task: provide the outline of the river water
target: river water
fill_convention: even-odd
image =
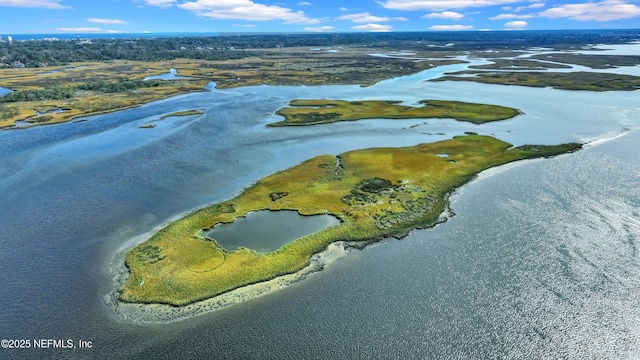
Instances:
[[[640,231],[640,109],[637,92],[594,93],[455,82],[432,83],[423,81],[447,71],[463,70],[465,65],[452,65],[362,88],[358,86],[287,87],[259,86],[179,96],[121,112],[91,117],[83,122],[0,132],[0,320],[0,339],[63,339],[92,341],[91,349],[0,349],[0,358],[115,358],[150,359],[235,358],[545,358],[635,358],[640,351],[640,262],[637,255]],[[405,146],[458,136],[466,131],[492,135],[517,145],[528,143],[551,144],[570,141],[591,141],[593,145],[579,152],[551,159],[522,162],[487,171],[453,195],[454,217],[433,229],[414,231],[402,241],[389,240],[352,252],[301,283],[251,301],[172,324],[135,325],[116,316],[104,298],[115,287],[108,269],[116,254],[144,240],[155,229],[201,206],[229,198],[262,177],[319,154],[338,154],[348,150],[377,146]],[[409,104],[425,99],[445,99],[498,104],[518,108],[525,113],[515,119],[478,126],[451,120],[371,120],[309,127],[268,128],[264,125],[279,119],[272,113],[293,98],[319,98],[401,100]],[[205,108],[204,116],[159,118],[176,111]],[[138,127],[152,121],[158,125],[151,130]]]

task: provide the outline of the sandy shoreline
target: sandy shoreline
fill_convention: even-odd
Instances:
[[[119,252],[109,266],[109,271],[114,278],[115,286],[112,291],[105,295],[105,301],[119,318],[135,323],[166,323],[175,322],[254,299],[300,282],[310,275],[320,271],[338,259],[346,255],[351,247],[350,244],[340,241],[331,244],[323,251],[311,257],[310,265],[295,273],[284,275],[267,281],[245,286],[239,288],[202,301],[180,307],[161,304],[141,304],[127,303],[120,301],[118,291],[129,276],[129,272],[125,265],[125,257],[130,249]]]

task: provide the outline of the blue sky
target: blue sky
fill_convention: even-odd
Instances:
[[[275,0],[0,0],[0,34],[59,33],[221,32],[302,32],[387,31],[470,30],[570,29],[640,28],[640,0],[385,0],[311,0],[297,1]]]

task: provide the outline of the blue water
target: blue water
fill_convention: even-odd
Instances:
[[[144,78],[145,82],[147,80],[151,80],[155,79],[160,80],[170,80],[183,79],[187,77],[177,76],[177,70],[173,69],[170,69],[169,73],[167,73],[159,75],[148,76]]]
[[[93,349],[0,350],[1,358],[111,358],[156,359],[217,358],[347,359],[360,358],[635,358],[640,350],[640,262],[637,249],[640,238],[640,109],[635,92],[590,93],[457,82],[431,83],[423,81],[445,69],[438,69],[418,75],[386,81],[375,86],[249,87],[179,96],[121,112],[86,118],[85,122],[0,132],[0,318],[0,339],[68,339],[93,341]],[[104,300],[115,285],[108,269],[116,254],[146,239],[154,229],[201,206],[229,198],[262,177],[319,154],[338,154],[351,149],[376,146],[405,146],[460,135],[466,131],[493,134],[514,144],[591,141],[596,145],[574,154],[516,164],[490,171],[455,194],[452,207],[457,215],[435,229],[415,231],[401,241],[390,239],[360,251],[355,250],[296,285],[246,303],[171,324],[136,325],[118,317]],[[522,109],[524,116],[481,126],[449,120],[370,120],[300,128],[267,128],[264,124],[281,119],[272,113],[293,98],[396,99],[411,103],[430,98],[493,103]],[[155,129],[138,129],[168,113],[205,107],[206,115],[158,121]]]

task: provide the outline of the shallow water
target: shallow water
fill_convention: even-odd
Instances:
[[[638,258],[640,188],[640,114],[636,93],[592,93],[454,82],[433,83],[424,81],[443,72],[464,69],[464,65],[453,65],[363,88],[356,86],[288,87],[260,86],[179,96],[121,112],[86,118],[85,122],[0,132],[0,284],[0,338],[20,339],[49,338],[94,341],[92,350],[0,350],[2,358],[107,358],[170,359],[210,357],[239,358],[521,358],[533,355],[540,358],[633,358],[640,350],[640,264]],[[389,240],[343,258],[295,286],[249,302],[173,324],[133,325],[115,316],[103,298],[115,286],[107,268],[117,252],[144,240],[150,231],[198,207],[229,198],[262,177],[320,154],[333,154],[364,147],[415,145],[459,135],[467,131],[493,135],[517,145],[528,143],[552,144],[569,141],[594,141],[595,145],[575,154],[518,164],[503,171],[492,170],[458,193],[452,208],[458,215],[432,230],[415,231],[402,241]],[[514,106],[525,113],[514,119],[480,126],[451,120],[369,120],[300,128],[266,128],[277,117],[272,113],[293,98],[394,99],[414,104],[423,99],[448,99]],[[166,119],[153,129],[137,128],[165,114],[206,106],[204,116]]]
[[[240,247],[245,247],[261,253],[266,253],[275,251],[294,240],[340,223],[339,219],[329,215],[302,216],[296,211],[258,211],[249,213],[245,217],[236,219],[233,223],[216,225],[211,230],[204,232],[203,236],[213,239],[221,246],[228,250],[235,250]]]
[[[41,72],[43,73],[38,73],[37,76],[44,76],[52,74],[54,74],[62,72],[62,70],[50,70],[52,71]]]

